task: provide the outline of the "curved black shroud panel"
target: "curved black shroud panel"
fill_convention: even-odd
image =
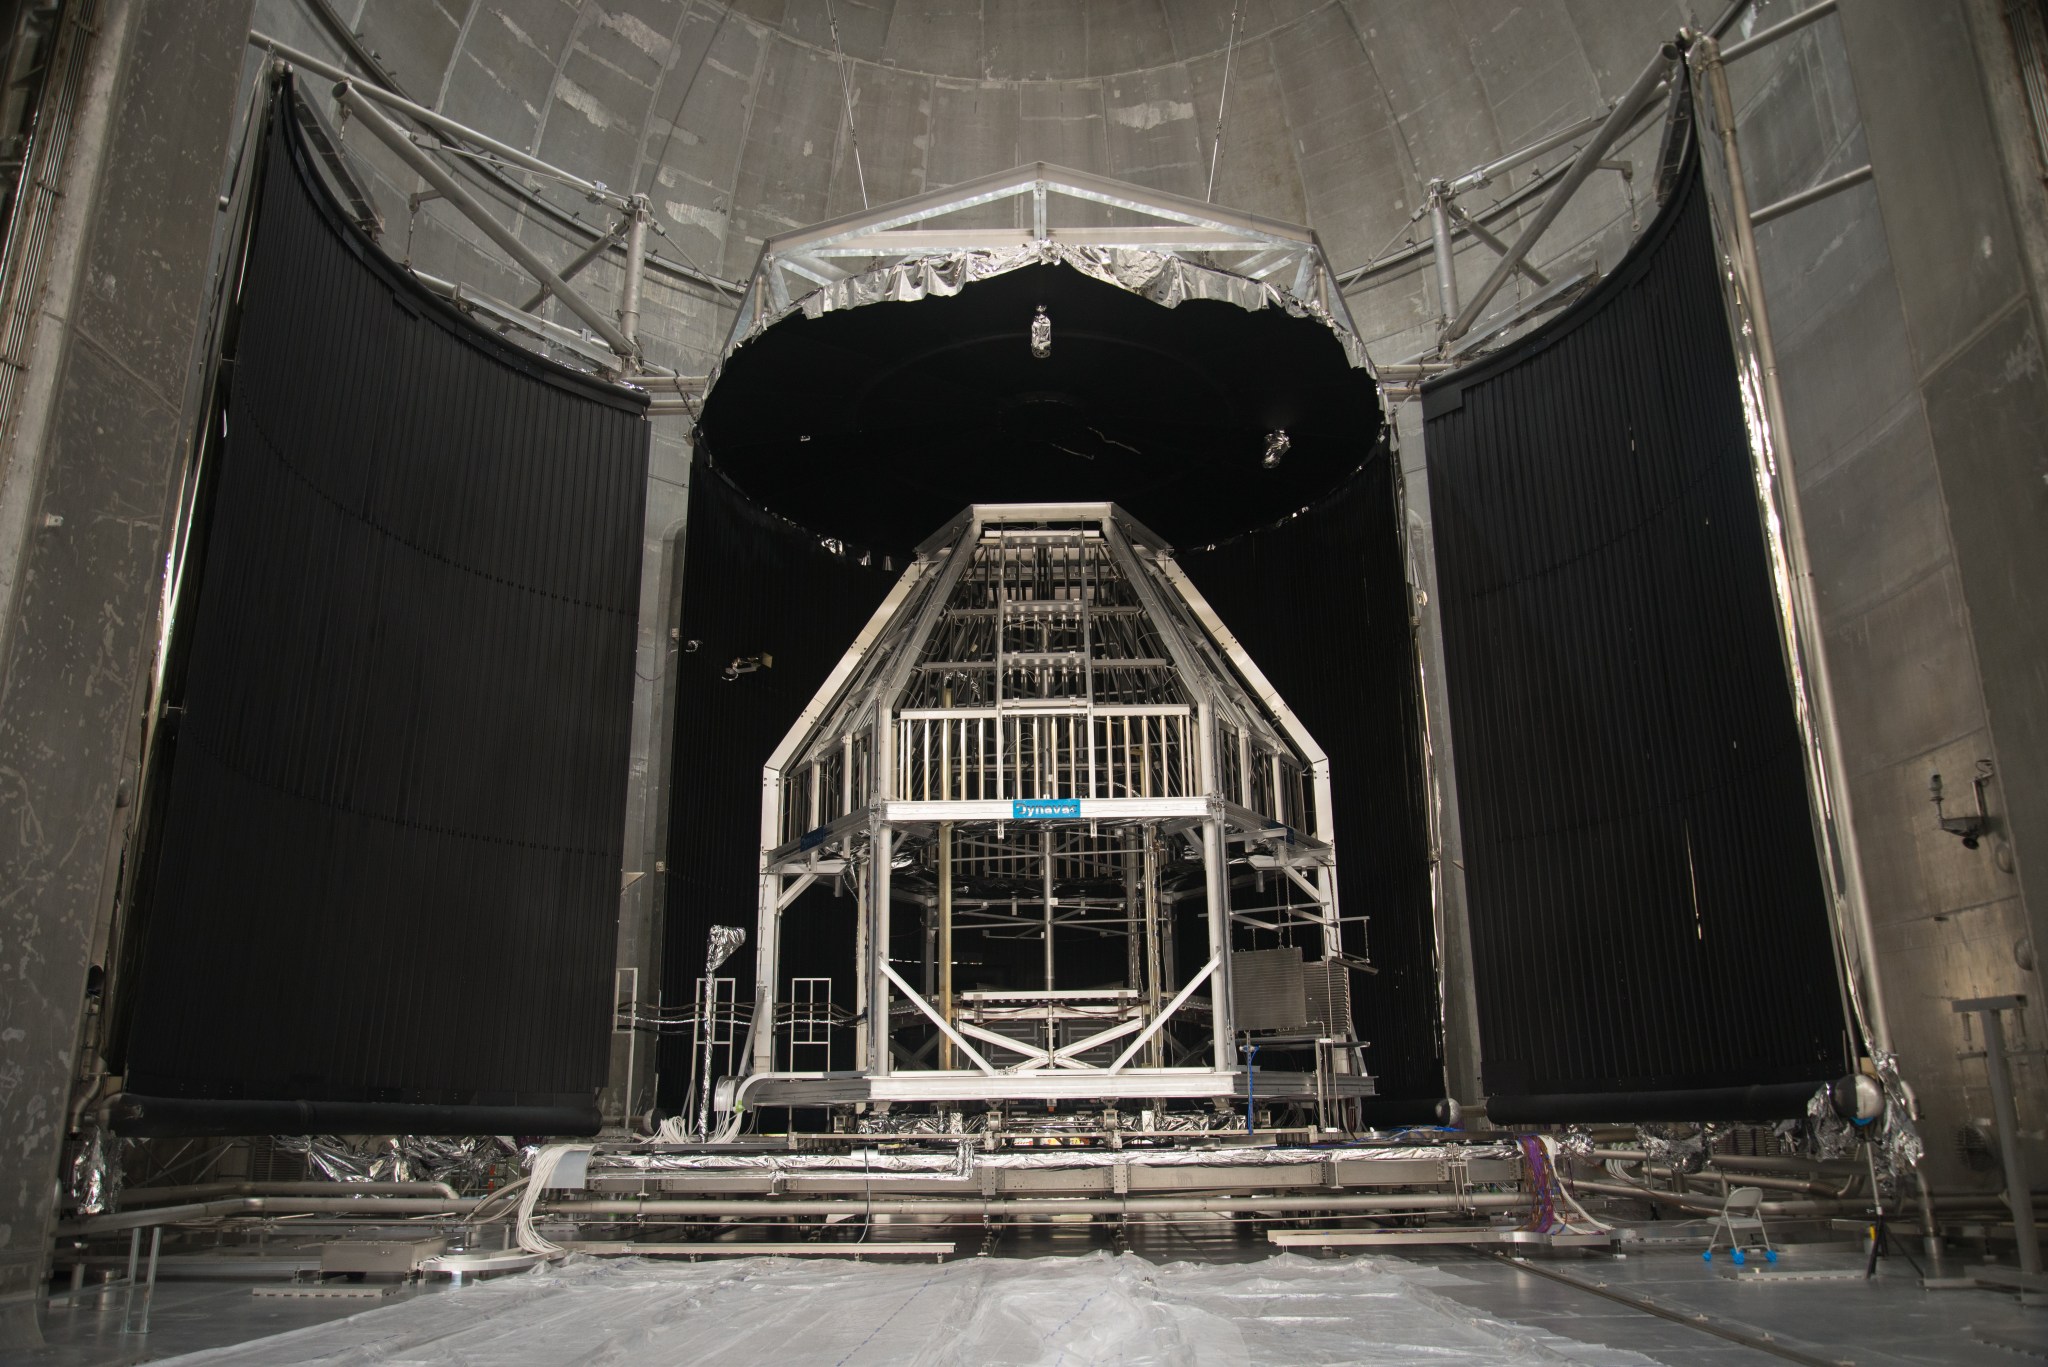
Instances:
[[[318,1129],[593,1132],[607,1064],[640,572],[647,437],[641,399],[564,371],[482,332],[422,291],[343,222],[313,173],[282,93],[275,100],[217,453],[199,497],[197,580],[179,602],[166,690],[177,728],[159,754],[129,940],[122,1128],[133,1134]]]
[[[700,439],[726,475],[752,498],[822,535],[907,551],[972,502],[1114,501],[1176,546],[1202,544],[1272,522],[1325,496],[1347,478],[1376,431],[1380,404],[1373,376],[1351,366],[1326,322],[1270,307],[1251,311],[1221,300],[1190,300],[1170,308],[1064,265],[1033,265],[975,281],[954,294],[785,318],[732,353],[706,398]],[[1032,356],[1028,331],[1038,305],[1045,305],[1054,330],[1050,357]],[[1268,432],[1285,430],[1292,446],[1276,468],[1262,464]]]
[[[1494,359],[1429,386],[1425,396],[1427,448],[1486,1089],[1495,1121],[1633,1120],[1800,1113],[1804,1097],[1845,1066],[1844,1022],[1812,825],[1705,195],[1694,165],[1649,235],[1588,301]]]

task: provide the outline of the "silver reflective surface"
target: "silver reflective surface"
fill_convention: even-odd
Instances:
[[[751,328],[734,342],[740,347],[782,319],[800,313],[807,318],[881,302],[909,302],[932,296],[951,297],[972,283],[1031,266],[1060,264],[1169,308],[1193,299],[1227,302],[1247,310],[1277,308],[1293,316],[1314,318],[1332,330],[1352,367],[1372,371],[1364,345],[1352,331],[1340,323],[1330,304],[1338,295],[1326,269],[1319,263],[1309,272],[1304,298],[1261,281],[1203,265],[1174,254],[1124,248],[1079,247],[1052,241],[1037,241],[1010,251],[962,250],[880,265],[861,274],[820,286],[783,309],[757,313]]]

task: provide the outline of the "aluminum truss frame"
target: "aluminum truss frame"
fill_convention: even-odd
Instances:
[[[1265,934],[1311,952],[1303,965],[1367,967],[1346,952],[1336,883],[1328,757],[1152,532],[1109,503],[974,505],[927,541],[768,761],[763,774],[753,1037],[744,1078],[724,1092],[721,1109],[811,1101],[924,1102],[1226,1098],[1252,1093],[1232,1000],[1232,940]],[[854,893],[857,969],[855,1073],[778,1072],[782,921],[799,897],[828,878]],[[953,991],[954,933],[1042,944],[1042,984]],[[1124,940],[1128,973],[1122,987],[1061,982],[1054,940],[1077,934]],[[1322,1024],[1337,1061],[1318,1070],[1316,1096],[1369,1095],[1348,1019]],[[894,914],[925,918],[925,978],[919,987],[890,960]],[[1175,983],[1174,921],[1205,937],[1199,970]]]
[[[1001,254],[1044,247],[1173,254],[1212,261],[1218,269],[1278,289],[1295,300],[1313,305],[1348,333],[1356,331],[1318,237],[1307,228],[1042,162],[1033,163],[769,238],[764,244],[725,344],[726,355],[814,291],[889,265],[962,253]],[[1016,200],[1030,202],[1017,227],[960,227],[942,221],[964,211]],[[1078,226],[1059,222],[1073,204],[1090,206],[1084,216],[1100,218],[1104,207],[1140,221],[1120,226]]]

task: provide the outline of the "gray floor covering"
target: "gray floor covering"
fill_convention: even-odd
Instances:
[[[413,1289],[380,1303],[252,1298],[248,1283],[169,1279],[159,1287],[147,1340],[119,1334],[119,1302],[50,1313],[51,1348],[19,1358],[38,1367],[87,1367],[140,1361],[304,1367],[389,1363],[420,1367],[577,1363],[775,1364],[779,1367],[950,1364],[1180,1364],[1577,1363],[1592,1367],[1740,1367],[1786,1361],[1470,1252],[1330,1257],[1272,1254],[1238,1240],[1115,1253],[1099,1247],[1060,1256],[1056,1241],[1018,1239],[992,1257],[890,1264],[798,1259],[574,1261],[561,1267],[458,1289]],[[1876,1282],[1862,1281],[1856,1246],[1811,1244],[1791,1247],[1776,1267],[1741,1274],[1680,1247],[1548,1262],[1546,1266],[1824,1359],[1883,1367],[1988,1367],[2048,1359],[2048,1310],[2021,1308],[2011,1296],[1988,1291],[1924,1292],[1902,1260],[1886,1260]]]

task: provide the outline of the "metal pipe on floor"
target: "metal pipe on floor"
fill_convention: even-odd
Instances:
[[[98,1235],[235,1215],[326,1214],[409,1217],[425,1215],[467,1215],[483,1198],[366,1197],[339,1198],[245,1196],[159,1207],[83,1218],[60,1223],[57,1233],[64,1237]]]
[[[119,1193],[119,1204],[125,1209],[132,1205],[182,1203],[231,1196],[437,1196],[453,1201],[459,1195],[448,1183],[432,1181],[245,1181],[223,1180],[215,1182],[125,1189]]]
[[[1508,1194],[1470,1194],[1360,1195],[1333,1193],[1328,1195],[1215,1197],[1194,1196],[1055,1198],[945,1198],[815,1199],[612,1198],[552,1203],[541,1208],[551,1218],[574,1220],[582,1216],[863,1216],[867,1215],[992,1217],[1023,1215],[1097,1214],[1101,1215],[1334,1212],[1423,1213],[1527,1209],[1528,1197]]]

